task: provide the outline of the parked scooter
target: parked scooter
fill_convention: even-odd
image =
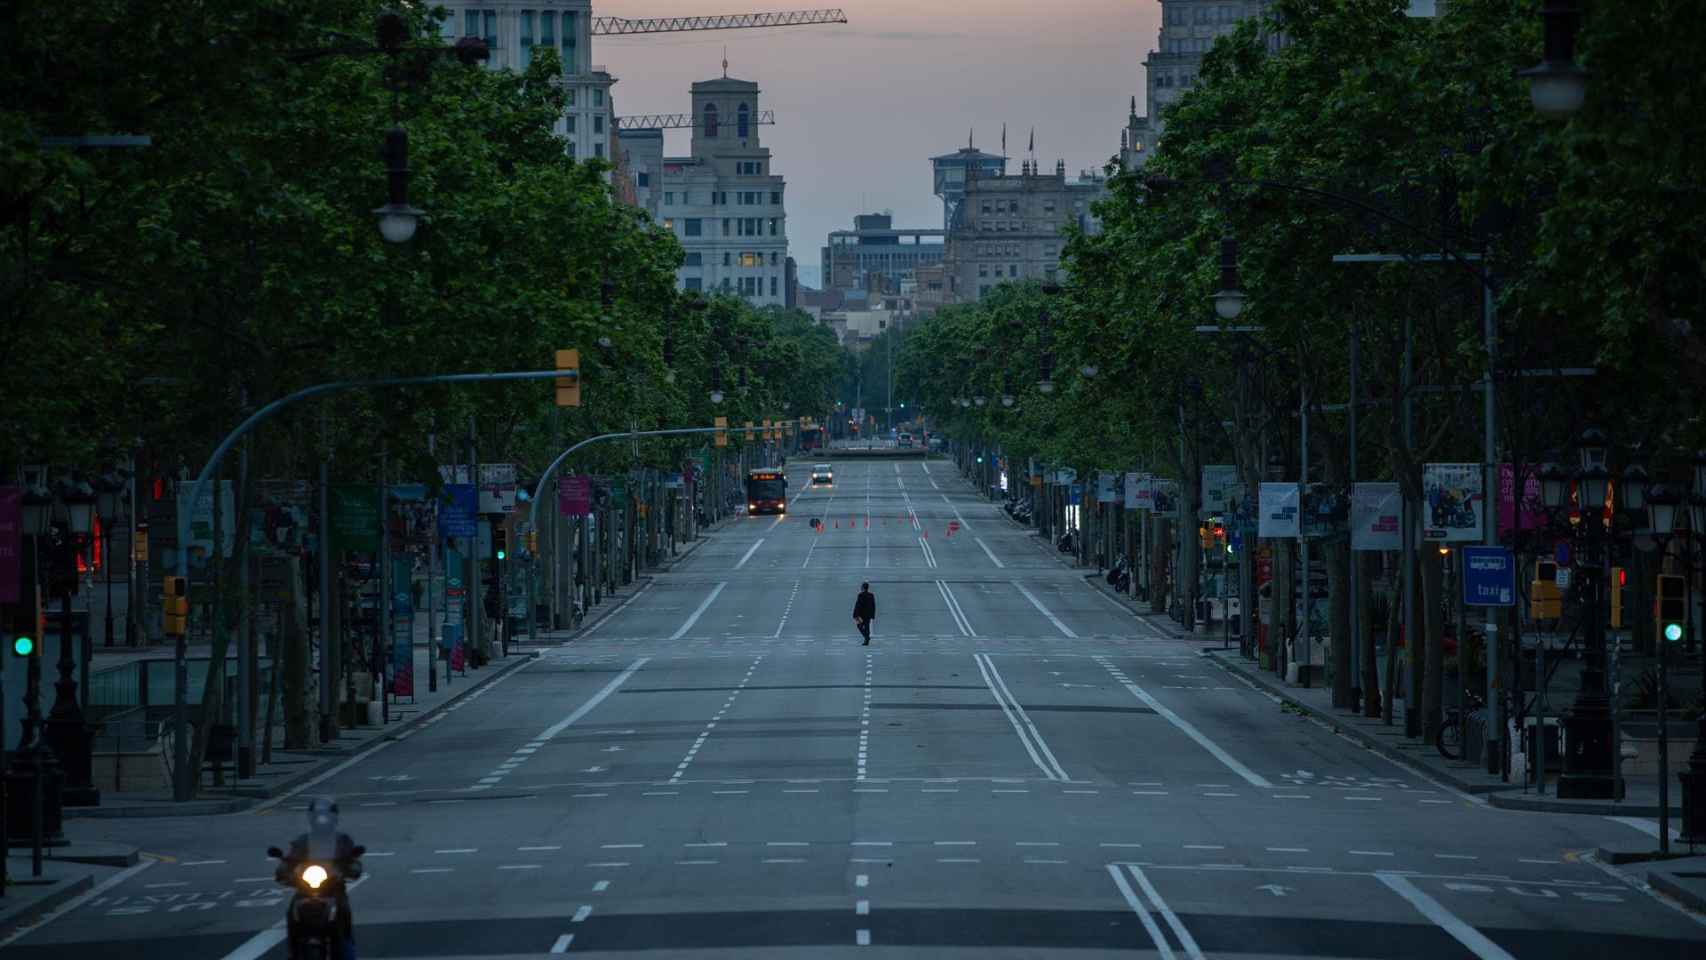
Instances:
[[[1058,539],[1056,545],[1059,552],[1064,553],[1070,553],[1074,552],[1075,546],[1074,532],[1069,530]]]

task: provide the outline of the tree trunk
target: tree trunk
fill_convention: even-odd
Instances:
[[[1293,635],[1297,609],[1296,596],[1296,580],[1293,569],[1294,557],[1294,540],[1276,539],[1273,543],[1272,594],[1273,612],[1270,619],[1271,626],[1269,636],[1273,652],[1273,669],[1283,680],[1289,660],[1286,643]]]
[[[311,748],[314,731],[315,706],[317,702],[309,683],[309,636],[301,557],[290,557],[285,559],[289,593],[279,612],[278,638],[273,648],[282,658],[282,670],[275,660],[274,674],[281,680],[284,712],[285,749],[299,750]]]
[[[1323,546],[1329,593],[1328,623],[1331,648],[1332,690],[1332,702],[1335,707],[1344,708],[1350,706],[1353,681],[1351,673],[1351,659],[1349,565],[1352,559],[1348,542],[1335,542]]]
[[[223,585],[233,581],[233,571],[247,561],[249,537],[242,535],[234,536],[233,558],[221,559],[223,528],[221,485],[216,474],[213,486],[213,567],[215,575],[211,646],[204,682],[198,723],[192,736],[189,765],[192,794],[199,792],[200,780],[199,772],[204,764],[211,729],[223,717],[224,672],[233,622],[248,599],[240,596],[235,603],[226,603]],[[240,533],[247,531],[250,520],[249,490],[247,482],[240,482],[236,494],[238,510],[234,529]]]
[[[1375,632],[1372,628],[1371,617],[1373,590],[1373,563],[1368,562],[1374,555],[1353,553],[1351,562],[1363,564],[1358,581],[1358,588],[1353,602],[1357,605],[1357,622],[1360,635],[1354,639],[1361,647],[1361,685],[1363,693],[1363,716],[1370,718],[1379,718],[1382,714],[1383,700],[1376,660]]]
[[[1151,520],[1154,533],[1151,543],[1150,554],[1151,565],[1150,600],[1151,613],[1164,614],[1167,610],[1167,599],[1169,592],[1166,575],[1167,558],[1171,549],[1171,541],[1169,525],[1166,520],[1156,517]]]

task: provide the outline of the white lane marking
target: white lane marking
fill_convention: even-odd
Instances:
[[[1078,636],[1051,612],[1019,581],[1013,579],[1012,585],[1067,638],[1074,639]]]
[[[1267,852],[1292,853],[1305,853],[1309,852],[1308,848],[1286,847],[1266,847]]]
[[[1272,789],[1273,785],[1229,754],[1191,724],[1134,683],[1128,682],[1123,685],[1134,696],[1166,719],[1235,773],[1254,786],[1264,789]]]
[[[936,584],[958,628],[964,636],[973,637],[977,635],[965,614],[956,597],[944,581],[937,580]]]
[[[926,565],[930,568],[937,568],[938,565],[934,557],[933,552],[926,538],[920,537],[918,541],[925,560]]]
[[[1416,886],[1405,877],[1388,872],[1377,872],[1376,877],[1389,888],[1402,897],[1426,917],[1482,960],[1514,960],[1513,956],[1501,948]]]
[[[988,545],[980,538],[974,538],[974,539],[997,568],[1004,568],[1004,563],[996,557]]]
[[[609,843],[601,845],[601,849],[640,849],[644,848],[644,844],[640,843]]]
[[[1353,850],[1346,851],[1351,855],[1388,857],[1395,856],[1395,852],[1383,851]]]
[[[285,920],[280,920],[272,926],[256,934],[224,956],[223,960],[258,960],[275,946],[285,940],[288,934]]]
[[[616,618],[625,608],[636,600],[657,581],[648,579],[645,584],[632,595],[614,608],[607,614],[579,635],[579,639],[584,639]]]
[[[537,845],[535,846],[521,846],[516,849],[519,851],[553,851],[562,849],[561,845]]]
[[[734,567],[737,570],[741,569],[763,542],[766,538],[760,537],[752,545]]]
[[[577,923],[584,922],[587,917],[594,911],[592,905],[582,904],[576,911],[570,922]]]
[[[605,700],[642,667],[651,657],[640,657],[628,666],[625,670],[568,716],[549,727],[535,738],[535,742],[548,741],[579,720]]]
[[[1441,859],[1464,860],[1476,860],[1479,856],[1473,855],[1435,853],[1433,857]]]
[[[610,884],[610,880],[598,880],[593,887],[593,892],[603,892],[609,888]]]
[[[684,847],[697,848],[717,848],[729,846],[726,841],[718,841],[714,842],[690,842],[684,843]]]
[[[1178,938],[1186,954],[1194,960],[1203,960],[1204,956],[1194,939],[1171,908],[1167,905],[1141,868],[1133,864],[1127,864],[1126,869],[1139,885],[1149,900],[1161,914]]]
[[[870,930],[861,928],[856,931],[856,945],[863,946],[869,946],[871,941]]]
[[[989,673],[1012,706],[1015,713],[1025,725],[1041,753],[1045,756],[1060,781],[1071,782],[1071,778],[1059,763],[1039,731],[1007,684],[995,665],[989,654],[984,654],[983,659],[988,668]],[[1096,791],[1068,790],[1067,793],[1093,793]]]
[[[1120,848],[1124,849],[1141,848],[1143,844],[1131,842],[1101,842],[1098,847],[1109,848]]]
[[[560,954],[565,953],[572,942],[574,938],[572,934],[561,934],[555,941],[549,951],[552,954]]]
[[[177,881],[175,882],[167,882],[146,884],[144,888],[151,889],[177,887],[186,886],[190,884],[186,881]]]
[[[727,585],[727,581],[720,581],[705,599],[680,628],[667,639],[673,641],[679,639],[687,633],[696,623]]]
[[[856,915],[863,916],[869,915],[869,901],[863,899],[856,901],[855,908]]]
[[[855,883],[856,887],[867,887],[869,882],[869,878],[867,874],[860,874],[855,876]]]
[[[1138,898],[1126,880],[1117,864],[1108,864],[1106,868],[1128,905],[1138,917],[1151,938],[1161,960],[1173,960],[1174,954],[1169,942],[1156,923],[1147,908]]]
[[[1028,716],[1022,724],[1002,694],[990,672],[993,668],[993,664],[986,664],[986,657],[982,654],[975,654],[974,659],[993,697],[996,701],[1003,714],[1015,731],[1028,755],[1049,780],[1054,781],[1069,779],[1043,759],[1027,731],[1027,727],[1035,728],[1029,723]]]
[[[533,870],[542,869],[542,865],[538,864],[517,864],[513,865],[501,865],[496,868],[499,870]]]
[[[854,841],[849,845],[857,847],[889,847],[894,845],[892,841]]]
[[[437,867],[435,868],[414,868],[410,870],[410,874],[423,874],[446,873],[453,872],[454,868],[444,867]]]
[[[446,848],[444,849],[435,849],[434,854],[471,854],[477,852],[477,848]]]
[[[970,527],[963,517],[953,502],[945,493],[941,495],[944,502],[948,504],[952,510],[962,529],[969,531]]]
[[[225,864],[228,861],[221,859],[209,860],[187,861],[181,862],[179,866],[184,867]]]
[[[74,897],[57,907],[45,913],[34,921],[22,924],[0,938],[0,946],[4,946],[48,925],[58,918],[77,909],[112,888],[129,880],[159,862],[152,859],[143,859],[138,863],[112,875],[87,891]],[[264,952],[264,948],[251,956],[257,957]],[[282,932],[283,920],[278,925]]]

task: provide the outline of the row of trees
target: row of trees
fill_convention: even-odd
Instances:
[[[1576,56],[1590,71],[1586,107],[1565,122],[1536,113],[1518,71],[1541,59],[1541,23],[1527,0],[1455,0],[1436,18],[1410,19],[1396,0],[1276,0],[1263,22],[1248,21],[1207,54],[1196,85],[1165,113],[1165,136],[1142,170],[1114,174],[1097,233],[1070,239],[1065,287],[1004,286],[976,305],[948,309],[906,341],[901,378],[958,435],[982,437],[1012,455],[1096,470],[1146,466],[1181,478],[1186,503],[1196,503],[1203,462],[1234,462],[1251,489],[1275,462],[1299,477],[1298,409],[1310,409],[1310,477],[1341,486],[1356,480],[1396,480],[1416,503],[1425,461],[1481,461],[1481,398],[1474,388],[1488,368],[1497,384],[1498,457],[1525,466],[1553,459],[1587,423],[1602,425],[1619,444],[1643,446],[1659,475],[1706,439],[1698,411],[1706,395],[1706,329],[1697,320],[1706,285],[1699,249],[1706,208],[1698,155],[1706,124],[1693,105],[1706,96],[1706,77],[1674,66],[1706,38],[1706,19],[1680,1],[1595,9],[1582,20]],[[1420,563],[1426,647],[1423,723],[1439,715],[1442,665],[1440,563]],[[1211,307],[1229,237],[1246,303],[1232,333]],[[1353,354],[1360,355],[1359,475],[1351,476],[1346,416]],[[1348,548],[1327,548],[1336,628],[1343,629]],[[1483,348],[1483,293],[1491,290],[1496,318],[1496,359]],[[1410,254],[1412,262],[1335,264],[1346,253]],[[1532,375],[1539,369],[1595,367],[1591,379]],[[982,408],[954,402],[975,393],[989,398]],[[1339,669],[1340,697],[1353,681]]]

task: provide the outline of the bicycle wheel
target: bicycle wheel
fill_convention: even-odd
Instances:
[[[1446,717],[1442,722],[1436,733],[1435,744],[1440,754],[1448,759],[1455,760],[1461,758],[1463,731],[1458,716],[1452,715]]]

